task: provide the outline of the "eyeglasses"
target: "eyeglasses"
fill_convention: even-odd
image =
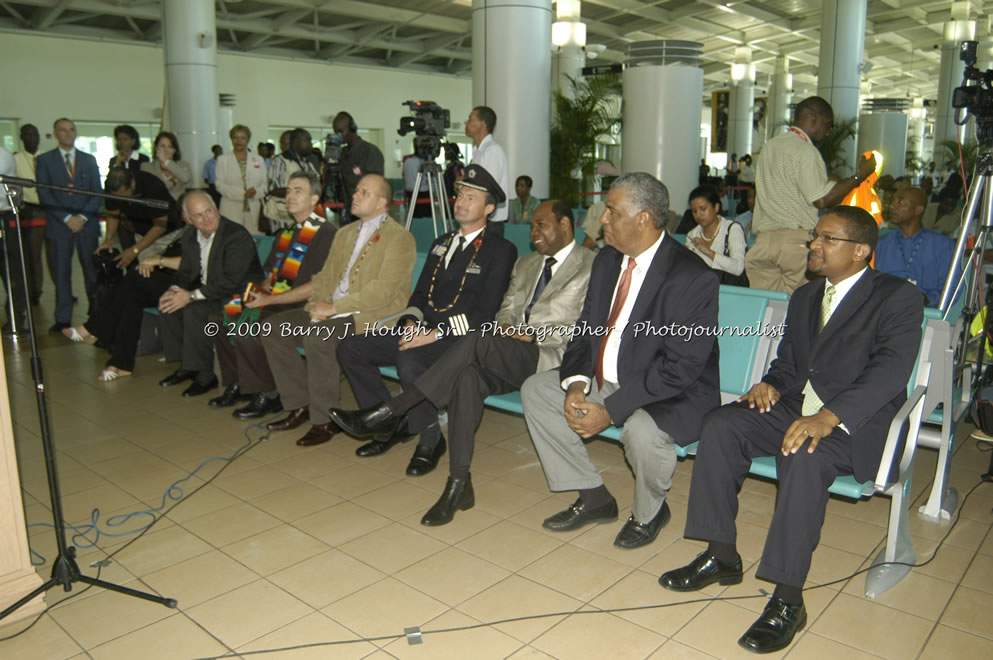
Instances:
[[[809,234],[809,240],[805,243],[808,248],[818,239],[825,241],[828,245],[835,245],[840,242],[860,243],[863,241],[827,235],[823,234],[819,234],[815,231],[811,231]]]

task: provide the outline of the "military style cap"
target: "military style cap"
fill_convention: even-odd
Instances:
[[[470,164],[466,169],[461,185],[484,191],[492,194],[498,204],[506,201],[506,195],[500,186],[490,173],[484,168],[477,164]]]

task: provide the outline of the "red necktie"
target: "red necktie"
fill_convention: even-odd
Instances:
[[[627,297],[631,282],[632,272],[636,264],[635,259],[629,257],[628,267],[622,274],[608,319],[607,326],[610,330],[602,339],[596,366],[596,381],[600,389],[602,389],[604,380],[603,375],[603,361],[606,348],[609,337],[624,305]]]

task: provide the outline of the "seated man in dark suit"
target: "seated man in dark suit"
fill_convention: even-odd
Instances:
[[[775,592],[759,618],[738,641],[747,650],[763,653],[785,648],[806,622],[802,590],[820,534],[831,484],[837,476],[851,474],[863,482],[876,475],[891,420],[906,398],[908,380],[918,354],[923,316],[922,294],[910,283],[867,267],[879,235],[874,219],[858,207],[835,206],[819,220],[809,244],[808,271],[823,276],[795,290],[788,307],[785,334],[766,376],[738,401],[710,412],[705,419],[693,470],[685,536],[709,541],[708,548],[687,566],[664,573],[658,581],[665,589],[690,592],[713,583],[736,584],[742,581],[742,561],[736,550],[737,494],[755,456],[775,456],[779,481],[776,506],[756,576],[776,583]]]
[[[566,350],[559,370],[535,374],[523,384],[521,396],[528,427],[552,491],[579,490],[579,498],[572,506],[544,520],[543,527],[555,531],[574,530],[590,522],[614,521],[618,514],[617,502],[606,488],[583,443],[613,424],[623,427],[620,439],[636,479],[632,514],[615,539],[615,546],[634,549],[652,542],[671,516],[665,500],[676,464],[676,446],[696,442],[703,414],[720,404],[717,340],[712,332],[694,332],[717,327],[719,279],[694,254],[665,233],[669,202],[667,187],[647,173],[624,174],[611,185],[601,221],[607,246],[594,259],[587,297],[575,333]]]
[[[282,231],[275,241],[263,267],[267,280],[242,301],[246,309],[259,309],[258,320],[262,321],[280,312],[304,307],[313,290],[312,276],[322,269],[327,260],[337,229],[314,211],[321,194],[321,180],[312,172],[297,170],[289,175],[285,189],[284,207],[292,220],[292,225]],[[260,418],[282,410],[273,375],[268,365],[260,336],[252,333],[236,333],[232,339],[220,332],[214,339],[225,390],[221,396],[210,400],[210,407],[229,407],[246,398],[252,398],[250,405],[233,411],[233,416],[242,420]],[[220,321],[222,312],[218,311],[216,320]]]
[[[198,396],[216,387],[218,383],[213,371],[213,337],[205,330],[210,312],[222,306],[236,294],[242,293],[249,282],[262,280],[262,274],[254,242],[245,228],[221,216],[211,197],[204,192],[194,191],[185,196],[183,203],[185,218],[195,227],[187,229],[182,239],[182,257],[173,284],[159,299],[160,331],[167,361],[182,361],[178,370],[160,382],[164,388],[189,380],[195,381],[182,393],[184,397]]]
[[[526,378],[538,371],[554,368],[558,365],[585,297],[593,258],[592,252],[576,244],[573,235],[574,222],[569,203],[552,200],[541,204],[533,212],[531,238],[538,251],[517,259],[509,287],[491,328],[472,333],[461,339],[399,396],[373,409],[354,413],[334,411],[331,416],[341,426],[371,434],[375,430],[364,422],[369,419],[378,419],[376,426],[385,430],[395,428],[398,417],[427,400],[437,409],[446,408],[449,414],[450,458],[450,476],[440,499],[422,518],[421,523],[430,526],[446,524],[453,519],[456,509],[464,510],[474,506],[474,494],[469,471],[474,446],[475,432],[482,418],[484,398],[517,390]],[[436,466],[438,453],[419,445],[407,469],[407,475],[416,476],[428,473]]]
[[[505,196],[498,183],[481,165],[470,165],[456,197],[454,216],[460,228],[434,240],[416,287],[396,327],[381,333],[362,333],[345,339],[338,349],[338,359],[350,382],[360,408],[367,409],[387,401],[391,397],[378,371],[379,366],[396,365],[401,384],[407,389],[464,335],[479,332],[485,323],[492,322],[503,299],[516,257],[516,248],[502,237],[494,234],[486,223]],[[434,464],[447,449],[438,424],[438,410],[431,402],[425,401],[409,410],[405,424],[394,424],[388,428],[376,426],[374,431],[348,422],[341,429],[359,438],[373,437],[373,441],[358,448],[357,456],[380,455],[398,442],[405,441],[415,434],[421,434],[418,452]]]

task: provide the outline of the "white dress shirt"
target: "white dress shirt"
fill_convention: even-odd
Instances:
[[[204,286],[207,284],[209,258],[214,239],[218,231],[216,231],[206,238],[197,230],[197,237],[200,253],[200,265],[201,285]],[[205,300],[206,298],[199,287],[192,292],[194,300]]]
[[[627,296],[614,325],[608,336],[603,358],[603,377],[605,382],[619,383],[617,362],[623,334],[649,269],[666,234],[664,230],[657,240],[650,247],[634,258],[635,266],[631,274],[631,281]],[[566,389],[574,382],[585,382],[585,392],[590,392],[591,381],[587,376],[575,375],[562,381],[562,388]],[[611,309],[624,272],[627,268],[632,257],[625,255],[621,263],[621,267],[611,300]]]
[[[475,150],[471,163],[478,164],[485,168],[502,189],[505,195],[509,198],[510,193],[507,155],[503,148],[493,139],[492,135],[487,135]],[[508,218],[509,208],[508,201],[504,202],[498,205],[490,220],[494,222],[505,222]]]
[[[350,272],[358,259],[367,242],[380,227],[387,217],[385,213],[374,218],[367,220],[361,222],[359,229],[356,235],[356,241],[351,253],[350,258],[342,277],[332,296],[333,302],[349,294],[349,284]]]
[[[459,237],[462,233],[460,233],[452,238],[451,247],[447,251],[444,257],[445,261],[445,268],[447,269],[457,250],[459,243]],[[479,235],[485,227],[485,226],[464,236],[464,245],[462,249],[466,249]]]

